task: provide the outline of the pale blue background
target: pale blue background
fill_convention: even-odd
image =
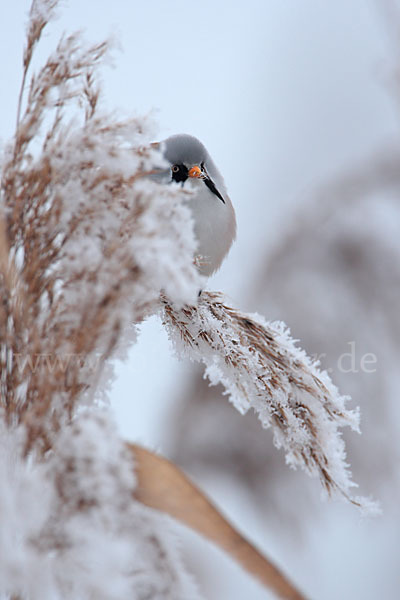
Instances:
[[[399,118],[387,89],[394,46],[377,2],[362,0],[323,2],[319,0],[266,0],[189,2],[69,0],[45,37],[37,57],[45,57],[61,32],[84,28],[88,40],[101,40],[112,32],[121,49],[114,52],[114,68],[103,69],[106,106],[119,109],[123,114],[155,112],[160,138],[183,131],[198,136],[206,145],[223,174],[238,214],[238,240],[222,270],[209,284],[211,288],[225,291],[240,305],[245,292],[242,287],[268,245],[273,243],[288,215],[314,187],[363,159],[399,134]],[[356,512],[334,515],[324,530],[312,532],[304,549],[287,548],[285,553],[259,538],[258,525],[246,509],[246,501],[239,490],[235,497],[224,498],[221,484],[211,491],[234,521],[287,570],[315,600],[350,598],[368,600],[397,598],[394,582],[384,574],[394,560],[389,531],[360,523]],[[163,450],[164,420],[176,382],[184,376],[186,367],[172,358],[169,343],[160,323],[154,319],[144,325],[142,335],[127,363],[118,367],[119,378],[111,395],[123,437]],[[28,1],[3,2],[0,9],[0,136],[3,141],[13,133],[16,101],[21,72],[21,56]],[[203,551],[215,553],[215,571],[209,574],[215,585],[215,597],[263,599],[266,593],[217,552],[206,546]]]

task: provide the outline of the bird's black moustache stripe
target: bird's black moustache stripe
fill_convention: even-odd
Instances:
[[[180,163],[173,166],[173,167],[177,170],[172,172],[172,180],[176,182],[182,182],[182,185],[188,178],[188,169],[184,164]]]
[[[213,181],[207,176],[204,179],[204,181],[206,185],[210,190],[213,193],[225,204],[225,200],[216,187]]]

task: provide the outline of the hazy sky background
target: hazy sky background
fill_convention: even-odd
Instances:
[[[180,1],[69,0],[65,2],[58,19],[45,34],[37,58],[46,57],[61,33],[83,28],[87,40],[102,40],[111,33],[120,46],[113,53],[114,68],[105,67],[102,72],[106,106],[123,114],[146,114],[152,111],[159,128],[159,140],[173,133],[186,132],[198,137],[204,142],[223,174],[237,212],[238,239],[220,273],[209,282],[209,288],[225,291],[239,306],[245,295],[244,283],[256,268],[267,246],[273,244],[289,216],[315,188],[396,138],[399,132],[398,113],[387,89],[393,48],[377,3],[370,0],[303,1],[259,0],[188,3]],[[165,333],[155,318],[142,327],[141,340],[131,352],[129,361],[118,368],[119,377],[112,395],[122,436],[162,449],[162,428],[174,382],[184,374],[185,366],[173,359]],[[2,1],[0,11],[0,138],[3,143],[13,133],[28,1],[8,2]],[[375,598],[367,577],[365,587],[359,579],[357,589],[364,599]],[[339,597],[332,582],[332,599]],[[252,598],[258,598],[256,589],[251,587]]]

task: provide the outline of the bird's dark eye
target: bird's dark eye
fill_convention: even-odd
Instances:
[[[173,165],[171,168],[173,173],[178,173],[180,169],[181,168],[177,165]]]

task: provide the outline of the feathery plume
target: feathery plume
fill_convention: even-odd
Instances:
[[[203,292],[197,306],[176,309],[169,302],[164,303],[164,320],[178,352],[186,354],[193,360],[203,362],[206,367],[206,375],[213,385],[221,383],[230,397],[231,402],[242,414],[252,408],[257,414],[264,428],[272,427],[276,446],[285,450],[287,463],[293,467],[301,466],[312,476],[318,476],[327,493],[338,492],[353,503],[368,510],[373,508],[369,500],[351,497],[350,490],[353,485],[345,458],[344,444],[338,427],[349,426],[358,432],[358,410],[348,410],[345,405],[348,398],[340,395],[327,373],[319,370],[317,362],[312,360],[297,346],[282,322],[268,323],[258,315],[248,315],[224,304],[222,295],[210,292]]]

